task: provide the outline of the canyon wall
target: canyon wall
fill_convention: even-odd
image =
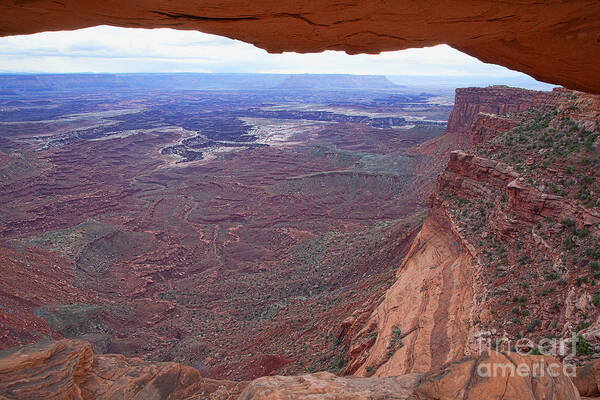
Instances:
[[[503,86],[493,86],[485,88],[474,87],[456,89],[454,106],[449,118],[444,134],[416,146],[413,152],[426,157],[414,167],[421,174],[432,178],[431,183],[445,167],[452,151],[462,149],[467,149],[516,126],[519,122],[512,116],[517,113],[522,112],[543,102],[552,95],[551,93],[514,88]],[[413,189],[428,196],[433,189],[434,183]]]
[[[373,314],[363,329],[352,342],[350,353],[355,359],[349,364],[348,371],[358,376],[392,376],[407,373],[428,371],[465,354],[466,342],[471,330],[473,314],[477,314],[478,308],[473,299],[477,284],[471,271],[473,255],[454,227],[442,208],[431,209],[429,216],[397,274],[397,281],[388,291],[383,301]]]
[[[493,86],[484,88],[476,87],[456,89],[455,104],[448,121],[447,128],[447,133],[457,133],[468,137],[472,126],[480,114],[492,114],[497,115],[513,113],[517,113],[525,111],[533,106],[541,104],[548,96],[548,92],[543,92],[503,86]]]
[[[347,372],[359,376],[387,376],[426,371],[479,350],[498,340],[516,340],[524,335],[531,336],[534,341],[546,335],[564,343],[570,335],[580,334],[591,343],[597,343],[598,308],[591,305],[597,268],[595,244],[600,236],[600,210],[593,194],[598,182],[597,173],[589,167],[598,164],[599,97],[561,89],[545,93],[498,87],[457,90],[456,104],[444,136],[455,136],[467,151],[457,150],[450,152],[446,167],[440,175],[429,201],[429,214],[411,249],[398,269],[396,280],[381,303],[350,341]],[[561,354],[572,363],[584,362],[588,356],[579,353],[575,355]],[[564,178],[573,173],[581,174],[569,182]]]
[[[419,173],[431,177],[431,184],[420,184],[413,189],[428,198],[429,215],[397,272],[395,284],[389,289],[383,301],[370,317],[362,314],[359,321],[352,321],[340,332],[348,347],[348,364],[344,372],[362,376],[390,376],[414,372],[424,372],[469,353],[470,338],[475,334],[474,321],[483,310],[474,297],[487,289],[475,272],[479,267],[476,259],[477,251],[462,235],[440,195],[442,191],[450,190],[470,196],[488,195],[484,185],[472,180],[475,173],[480,181],[490,179],[504,186],[517,177],[507,173],[494,162],[469,162],[458,149],[466,149],[488,140],[517,126],[519,122],[516,115],[540,104],[550,97],[551,93],[499,86],[483,88],[456,88],[455,102],[445,133],[418,146],[415,151],[426,156],[416,167]]]

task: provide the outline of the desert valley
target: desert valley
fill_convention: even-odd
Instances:
[[[142,86],[161,84],[160,80],[205,80],[214,85],[210,76],[78,76],[78,88],[67,77],[2,77],[6,93],[2,106],[2,252],[4,263],[2,301],[3,348],[55,335],[90,340],[98,353],[114,352],[156,360],[181,362],[196,367],[207,377],[251,379],[273,372],[300,372],[341,368],[344,355],[332,342],[331,324],[339,324],[365,302],[373,304],[384,293],[424,216],[425,198],[418,190],[433,181],[434,173],[424,166],[425,158],[414,147],[441,134],[451,107],[443,96],[411,94],[382,77],[325,76],[245,77],[255,90],[210,89],[170,91]],[[239,86],[240,76],[230,75],[219,85]],[[90,99],[84,90],[95,90]]]

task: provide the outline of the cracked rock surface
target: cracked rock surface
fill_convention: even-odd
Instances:
[[[341,50],[350,53],[373,53],[446,43],[485,62],[498,64],[529,74],[537,79],[592,93],[600,93],[600,2],[593,0],[559,0],[544,2],[531,0],[513,1],[480,0],[386,1],[362,1],[358,0],[328,1],[264,0],[249,2],[241,0],[210,0],[201,2],[186,0],[135,0],[124,2],[113,0],[98,2],[86,0],[8,0],[0,3],[0,35],[5,36],[52,30],[74,29],[99,25],[109,25],[140,28],[168,28],[203,31],[245,41],[272,52],[292,51],[301,52],[319,52],[325,50]]]

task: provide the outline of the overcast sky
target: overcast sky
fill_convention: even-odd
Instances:
[[[180,31],[168,29],[131,29],[101,26],[76,31],[48,32],[31,35],[0,38],[0,72],[38,73],[105,72],[253,72],[286,73],[342,73],[396,75],[485,75],[497,77],[518,77],[524,75],[499,66],[484,63],[444,45],[427,48],[383,53],[379,55],[348,55],[342,52],[329,51],[316,54],[300,54],[294,53],[270,54],[249,44],[238,41],[194,31]]]

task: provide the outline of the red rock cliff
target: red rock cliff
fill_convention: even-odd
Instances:
[[[514,115],[538,105],[550,97],[552,93],[527,90],[502,86],[493,86],[484,88],[462,88],[456,89],[455,104],[450,116],[446,130],[443,135],[434,138],[416,147],[415,153],[426,156],[423,161],[415,167],[420,174],[434,178],[445,168],[450,152],[459,149],[468,149],[516,126],[518,122]],[[433,189],[434,185],[430,184],[425,187],[414,188],[417,192],[426,193],[425,198]]]
[[[471,141],[479,137],[488,138],[493,135],[492,131],[496,129],[500,132],[507,130],[515,125],[510,115],[524,111],[542,103],[550,94],[546,92],[528,90],[503,86],[492,86],[484,88],[473,87],[456,89],[454,106],[449,118],[445,134],[424,143],[418,147],[420,153],[431,156],[436,162],[445,165],[449,152],[455,150],[468,148],[472,145]],[[498,119],[498,123],[488,123],[494,119]],[[472,129],[478,129],[477,133],[472,133]],[[483,135],[482,130],[486,130],[488,132]]]
[[[525,335],[535,340],[548,335],[560,341],[580,331],[590,341],[595,340],[594,322],[600,313],[591,303],[600,247],[594,247],[600,235],[600,206],[593,194],[600,188],[600,179],[590,165],[600,165],[598,154],[600,97],[559,89],[548,94],[495,87],[457,91],[457,108],[453,111],[446,136],[457,132],[473,150],[451,152],[445,170],[441,173],[429,202],[429,215],[397,273],[397,280],[351,343],[347,372],[359,376],[389,376],[412,372],[423,372],[475,351],[482,335],[495,340],[505,338],[515,339]],[[573,362],[584,362],[587,355],[578,353]],[[578,175],[570,180],[564,179],[577,171]]]
[[[512,113],[517,113],[525,111],[533,106],[541,104],[547,96],[547,92],[542,92],[504,86],[493,86],[485,88],[456,88],[455,104],[448,121],[447,129],[447,133],[455,132],[465,134],[469,131],[480,113],[500,115]]]

